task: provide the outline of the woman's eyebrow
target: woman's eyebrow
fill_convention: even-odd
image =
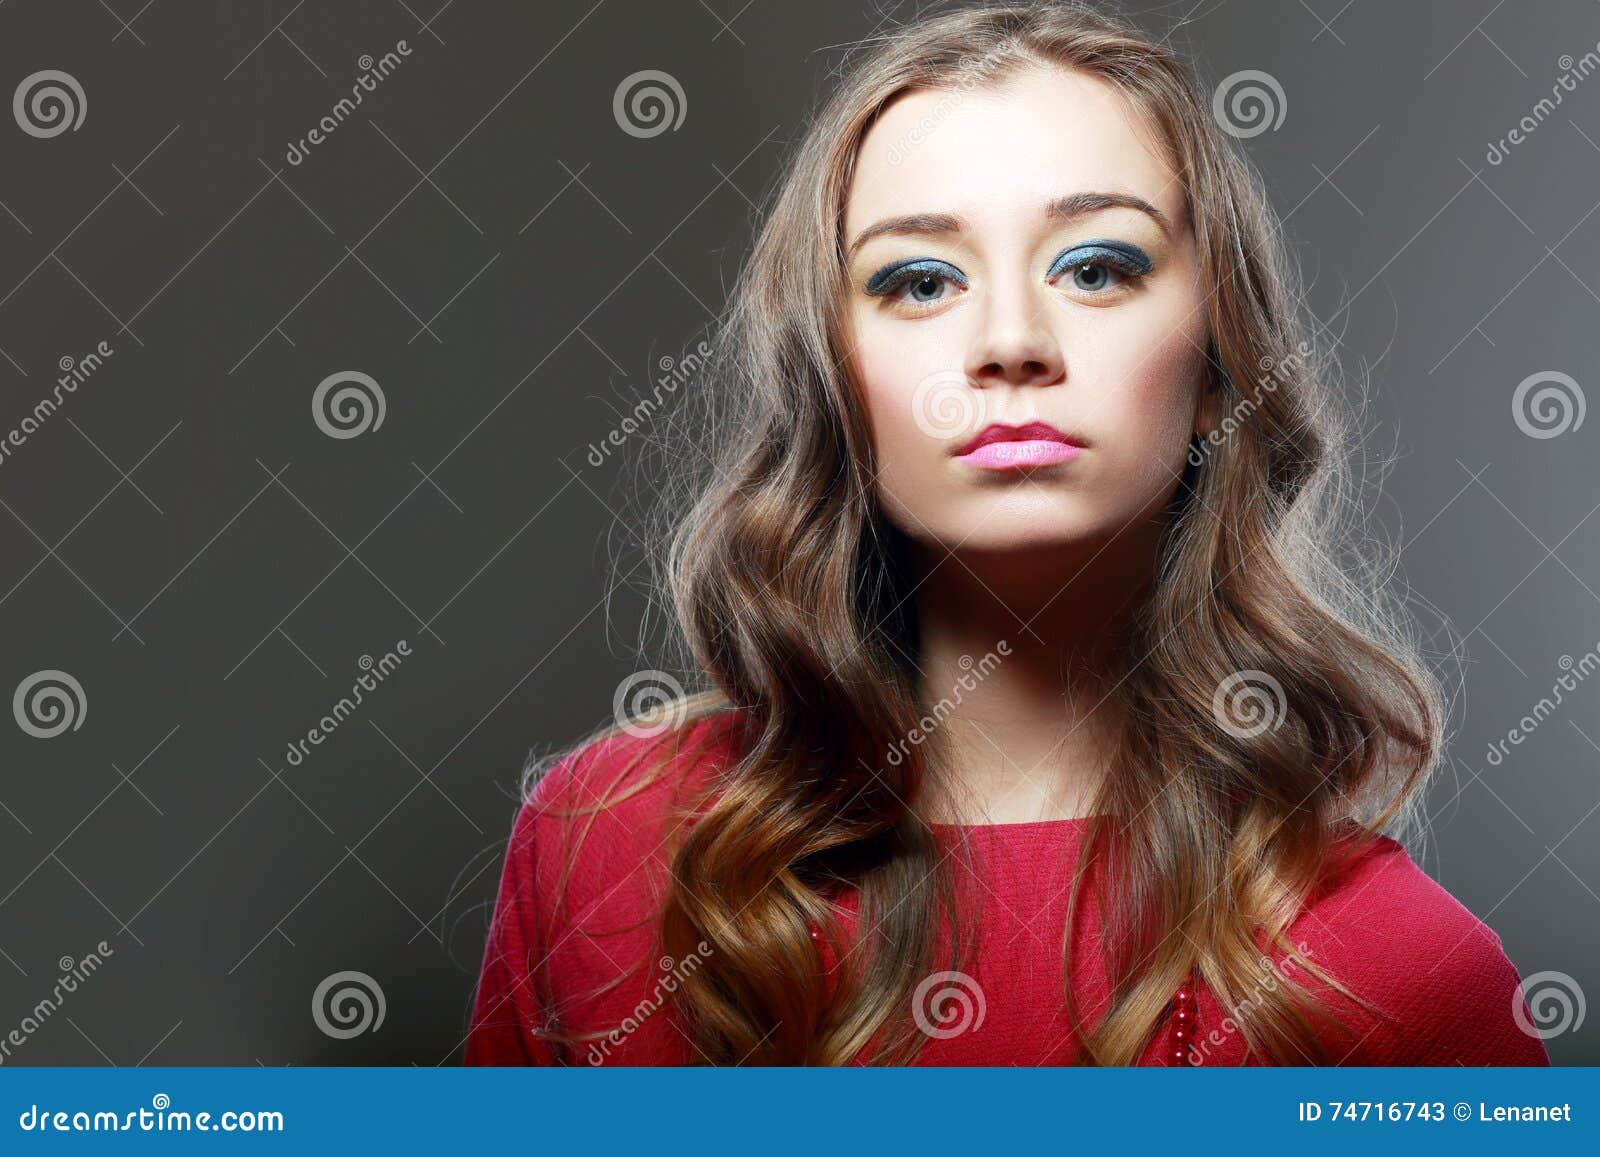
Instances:
[[[1164,232],[1170,235],[1170,220],[1159,208],[1137,195],[1119,192],[1088,191],[1069,194],[1047,204],[1044,215],[1047,219],[1065,222],[1112,208],[1130,208],[1149,215]],[[967,222],[959,216],[941,213],[919,213],[883,219],[863,229],[851,243],[846,255],[848,260],[868,241],[880,236],[957,234],[967,227]]]

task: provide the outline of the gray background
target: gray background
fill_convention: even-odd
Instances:
[[[70,672],[85,689],[81,726],[48,740],[0,727],[0,1037],[52,991],[60,957],[80,958],[104,938],[115,954],[7,1063],[456,1063],[520,764],[606,720],[618,681],[654,661],[635,652],[642,601],[615,523],[629,508],[626,454],[594,469],[584,456],[661,372],[703,337],[750,242],[751,222],[811,99],[849,43],[916,11],[913,3],[627,2],[529,4],[375,0],[333,4],[14,0],[0,8],[0,91],[45,68],[68,71],[85,89],[88,114],[78,130],[39,140],[0,117],[0,437],[50,392],[59,364],[108,340],[115,354],[0,466],[0,693],[44,669]],[[1596,3],[1185,2],[1131,8],[1197,60],[1208,87],[1244,68],[1269,72],[1285,89],[1284,124],[1249,140],[1352,380],[1370,380],[1377,452],[1397,452],[1378,507],[1381,534],[1404,543],[1403,566],[1442,666],[1463,672],[1450,760],[1429,798],[1434,830],[1412,853],[1494,929],[1524,975],[1554,969],[1598,993],[1600,684],[1588,682],[1498,768],[1483,756],[1600,637],[1595,456],[1600,420],[1534,439],[1513,421],[1512,391],[1532,373],[1562,371],[1591,393],[1600,377],[1600,77],[1586,80],[1498,166],[1485,155],[1600,37]],[[343,969],[370,973],[387,998],[382,1029],[339,1041],[317,1029],[309,1005],[318,982]],[[682,127],[646,140],[621,132],[611,102],[621,79],[644,68],[669,71],[687,93]],[[325,436],[310,412],[316,384],[343,369],[371,374],[387,400],[383,426],[349,440]],[[299,767],[284,754],[354,683],[361,655],[381,656],[405,638],[413,654]],[[405,38],[413,53],[299,166],[284,155],[355,83],[362,54],[382,55]],[[1600,1061],[1598,1014],[1548,1042],[1558,1063]]]

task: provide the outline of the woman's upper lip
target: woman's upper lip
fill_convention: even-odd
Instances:
[[[984,445],[994,442],[1034,440],[1053,441],[1082,446],[1082,441],[1065,433],[1046,422],[1036,420],[1020,425],[1010,425],[1002,423],[991,423],[954,452],[958,455],[965,455]]]

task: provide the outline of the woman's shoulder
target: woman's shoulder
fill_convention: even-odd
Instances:
[[[1531,1031],[1518,970],[1507,955],[1499,935],[1418,865],[1401,842],[1382,835],[1340,845],[1341,854],[1288,933],[1310,960],[1376,1008],[1363,1011],[1316,985],[1343,1012],[1350,1012],[1359,1027],[1346,1064],[1412,1064],[1525,1065],[1550,1063],[1541,1038]]]
[[[1409,929],[1406,944],[1392,947],[1436,957],[1442,962],[1454,958],[1456,946],[1488,945],[1500,950],[1499,936],[1418,865],[1404,845],[1387,835],[1373,835],[1366,841],[1342,840],[1321,884],[1305,910],[1305,918],[1342,935],[1388,937],[1397,923]]]
[[[698,783],[715,765],[725,719],[699,714],[658,735],[636,727],[618,729],[550,757],[518,807],[504,856],[500,886],[487,939],[467,1049],[468,1063],[571,1063],[568,1052],[534,1033],[537,1025],[561,1025],[565,1031],[608,1029],[635,1014],[642,996],[635,969],[652,955],[653,919],[670,873],[668,844],[682,804],[694,807]],[[674,1033],[655,1021],[629,1036],[630,1057],[673,1058]]]
[[[535,813],[555,815],[588,810],[602,803],[633,819],[678,797],[685,797],[704,784],[731,751],[731,729],[736,714],[729,708],[696,715],[680,723],[660,726],[627,723],[561,753],[535,778],[526,795],[525,805]]]
[[[555,755],[527,789],[513,825],[509,853],[537,859],[541,877],[559,874],[574,896],[611,889],[619,879],[638,874],[640,882],[666,868],[669,847],[685,814],[729,754],[731,712],[724,710],[693,718],[680,725],[658,731],[628,725]]]

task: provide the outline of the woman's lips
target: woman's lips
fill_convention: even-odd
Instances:
[[[1061,441],[1032,439],[1017,441],[996,441],[987,443],[965,454],[958,456],[958,460],[979,467],[991,469],[1014,469],[1050,465],[1070,460],[1082,452],[1082,447]]]
[[[1081,452],[1083,447],[1073,438],[1046,422],[1035,420],[1019,426],[1002,423],[990,423],[956,452],[958,460],[986,469],[1015,469],[1051,465],[1069,460]]]

